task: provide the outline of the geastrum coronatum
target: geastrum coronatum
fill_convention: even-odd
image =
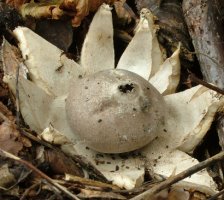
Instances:
[[[199,162],[186,153],[191,153],[204,136],[212,123],[214,115],[223,105],[223,96],[200,85],[178,93],[174,93],[179,82],[180,70],[179,54],[180,48],[179,46],[172,56],[164,61],[156,36],[156,30],[152,15],[148,10],[143,9],[138,27],[135,35],[120,59],[115,70],[114,62],[113,31],[111,9],[108,5],[102,5],[94,17],[83,45],[80,64],[71,60],[59,49],[25,27],[18,27],[14,32],[19,42],[19,46],[23,56],[25,65],[28,70],[30,81],[21,71],[19,79],[20,105],[22,115],[27,124],[38,133],[46,133],[47,127],[51,126],[50,131],[56,132],[68,138],[76,152],[85,156],[110,180],[115,184],[130,189],[142,183],[145,167],[150,168],[152,173],[167,177],[174,173],[178,173]],[[200,185],[215,189],[214,182],[207,172],[203,171],[184,180],[196,184],[200,191]],[[4,79],[14,93],[16,89],[15,82],[15,74],[11,73],[5,69],[5,75]],[[138,154],[127,154],[125,159],[117,154],[104,154],[108,153],[115,153],[128,152],[137,149]]]

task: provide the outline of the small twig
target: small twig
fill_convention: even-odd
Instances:
[[[224,90],[221,89],[211,84],[207,83],[207,82],[202,80],[198,78],[192,73],[190,72],[189,78],[192,82],[203,85],[204,86],[221,94],[224,95]]]
[[[223,68],[223,66],[222,66],[213,58],[205,53],[201,52],[200,52],[194,51],[196,52],[189,52],[192,54],[199,55],[197,54],[202,55],[208,58],[218,66],[219,68]]]
[[[151,196],[165,189],[170,187],[173,184],[186,178],[203,169],[214,163],[223,159],[224,159],[224,151],[221,152],[210,158],[195,165],[180,173],[167,179],[159,184],[144,192],[132,198],[131,200],[137,200],[150,199]]]
[[[69,174],[66,174],[65,172],[65,178],[63,178],[67,181],[76,183],[80,183],[84,185],[93,186],[101,188],[107,188],[115,190],[118,190],[119,188],[119,187],[114,185],[98,181],[86,178],[84,178],[77,176]]]
[[[68,197],[74,200],[81,200],[73,194],[64,187],[59,184],[45,174],[30,163],[10,153],[5,151],[0,148],[0,153],[4,156],[12,159],[15,160],[24,165],[30,169],[44,179],[49,183],[57,188],[61,191]]]
[[[20,63],[17,68],[16,77],[16,123],[19,128],[20,126],[20,113],[19,98],[19,74],[21,63]]]
[[[43,146],[48,148],[51,149],[58,151],[62,152],[61,151],[59,148],[52,145],[51,144],[40,139],[26,130],[22,128],[19,128],[20,133],[26,137],[32,140],[33,141],[37,142],[38,144],[43,145]]]

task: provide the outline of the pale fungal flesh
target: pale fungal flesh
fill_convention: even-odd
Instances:
[[[142,17],[136,34],[133,38],[131,44],[136,47],[128,46],[118,65],[119,69],[129,70],[128,67],[133,63],[131,70],[140,75],[156,86],[157,90],[164,94],[170,94],[164,97],[165,107],[168,111],[164,113],[166,122],[158,127],[158,133],[157,137],[142,149],[138,152],[143,156],[138,156],[133,159],[132,155],[127,154],[125,159],[117,155],[105,154],[101,154],[100,158],[101,164],[96,162],[96,158],[99,158],[99,153],[86,147],[85,141],[80,141],[76,135],[69,126],[66,118],[65,101],[67,97],[70,80],[83,76],[98,72],[102,70],[113,68],[114,59],[112,43],[110,38],[99,44],[103,50],[105,45],[109,47],[108,51],[103,51],[94,58],[91,56],[82,56],[81,63],[89,63],[89,66],[81,66],[63,55],[61,51],[28,29],[23,27],[18,27],[14,32],[20,44],[20,49],[32,79],[32,82],[21,76],[19,81],[20,101],[21,112],[28,125],[39,133],[45,129],[51,124],[56,131],[54,132],[63,135],[69,139],[70,143],[62,146],[63,149],[72,152],[71,145],[76,153],[86,156],[104,175],[116,185],[130,189],[142,183],[144,174],[144,167],[150,168],[152,173],[167,177],[184,170],[199,162],[187,154],[193,150],[202,139],[208,130],[213,120],[215,113],[223,108],[223,97],[214,92],[200,85],[179,93],[174,94],[179,81],[180,70],[179,53],[179,47],[174,53],[172,57],[159,66],[154,66],[153,45],[155,43],[154,28],[152,21],[143,16]],[[102,29],[97,29],[104,20],[111,22],[110,8],[106,5],[102,5],[93,20],[91,28],[84,43],[85,45],[82,51],[82,55],[94,54],[98,51],[94,45],[88,45],[88,41],[93,44],[100,38],[95,35],[101,36],[100,31],[104,31],[112,37],[112,28],[111,23],[106,24]],[[205,170],[190,177],[186,181],[194,184],[194,189],[209,193],[216,192],[215,183]],[[11,74],[5,74],[4,80],[9,83],[10,88],[15,92],[15,76]],[[148,43],[145,47],[142,38],[148,38]],[[94,70],[91,65],[92,59],[94,59]],[[163,81],[163,84],[158,84],[157,79]],[[108,65],[103,65],[106,58]],[[143,48],[148,54],[142,52]],[[40,98],[46,99],[43,102]],[[46,54],[51,56],[46,58]]]

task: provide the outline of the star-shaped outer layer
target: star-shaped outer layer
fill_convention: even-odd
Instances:
[[[96,14],[91,24],[82,49],[81,58],[81,64],[78,64],[72,60],[68,59],[62,51],[39,36],[27,28],[23,27],[18,27],[14,32],[19,42],[19,46],[29,72],[30,77],[32,81],[27,80],[22,74],[19,78],[20,106],[23,117],[29,126],[38,133],[42,133],[42,137],[51,142],[61,134],[68,138],[70,142],[62,146],[63,150],[72,153],[71,147],[77,153],[87,157],[105,176],[115,184],[130,189],[141,184],[143,181],[145,167],[149,168],[152,174],[167,177],[180,172],[198,163],[198,161],[186,153],[191,153],[207,132],[213,120],[215,114],[223,105],[223,97],[215,92],[208,89],[200,85],[179,93],[174,93],[179,82],[180,70],[179,54],[180,48],[175,51],[172,56],[164,61],[156,36],[152,13],[145,9],[141,12],[141,19],[136,34],[121,57],[119,62],[116,68],[125,69],[134,72],[140,75],[151,82],[164,97],[167,107],[164,111],[166,114],[166,122],[158,131],[158,137],[145,147],[136,152],[125,155],[126,156],[99,153],[87,148],[84,144],[80,142],[76,136],[71,130],[66,119],[65,106],[65,100],[67,95],[70,80],[106,69],[114,69],[114,61],[113,32],[111,9],[108,5],[102,5]],[[184,180],[192,184],[185,184],[185,187],[192,187],[207,193],[211,193],[215,192],[215,185],[212,179],[206,171],[202,171]],[[5,74],[4,79],[9,85],[12,91],[15,93],[15,73],[5,69]],[[48,128],[50,124],[55,128]]]

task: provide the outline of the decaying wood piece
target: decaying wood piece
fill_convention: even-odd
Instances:
[[[191,37],[192,37],[193,43],[197,57],[199,61],[201,70],[203,74],[204,79],[208,82],[212,83],[216,85],[223,90],[224,87],[224,55],[223,57],[224,49],[224,32],[223,25],[224,27],[223,15],[222,11],[224,6],[224,2],[222,0],[212,1],[196,0],[198,1],[190,0],[183,0],[183,8],[185,19],[187,23]],[[218,121],[217,131],[218,131],[221,146],[224,150],[224,141],[223,137],[224,133],[223,128],[224,120],[221,116]]]
[[[218,2],[224,6],[224,3],[220,3],[223,1],[217,0],[219,1],[189,0],[183,0],[183,7],[184,15],[186,20],[196,53],[200,63],[201,70],[206,81],[215,84],[219,87],[223,89],[224,87],[224,58],[223,54],[224,50],[224,35],[223,22],[220,15],[218,8],[219,7]]]

